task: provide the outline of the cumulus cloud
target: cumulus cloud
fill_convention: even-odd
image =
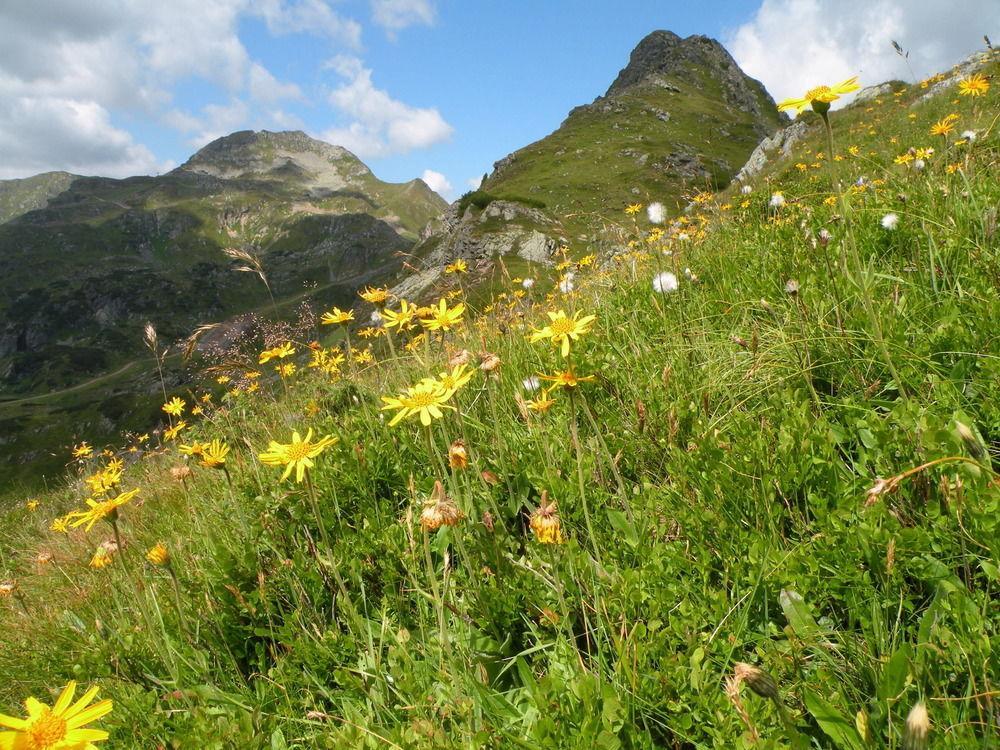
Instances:
[[[482,184],[484,177],[483,175],[471,178],[466,181],[466,183],[470,189],[474,190],[478,190]]]
[[[922,78],[945,69],[983,45],[984,32],[996,38],[1000,19],[996,0],[953,0],[945,6],[936,0],[764,0],[751,21],[724,35],[725,44],[746,73],[762,81],[776,100],[796,96],[821,83],[834,83],[858,74],[863,86],[894,79]],[[894,52],[890,41],[895,40],[910,52],[911,74],[906,61]]]
[[[451,137],[453,129],[435,108],[421,108],[412,106],[392,98],[386,91],[376,88],[372,81],[372,71],[364,66],[360,59],[350,56],[338,56],[327,63],[327,67],[334,70],[345,81],[330,93],[329,101],[349,122],[346,126],[330,128],[321,135],[323,139],[344,147],[363,158],[384,156],[405,153],[444,141]]]
[[[437,11],[432,0],[371,0],[372,17],[376,24],[382,27],[391,35],[411,25],[433,25]]]
[[[115,121],[118,115],[161,123],[191,135],[197,144],[252,122],[281,123],[295,120],[276,107],[281,100],[302,100],[302,92],[295,84],[280,81],[250,55],[239,38],[239,23],[246,17],[262,18],[272,34],[307,33],[351,47],[359,46],[361,29],[356,22],[341,18],[324,0],[132,0],[126,3],[119,0],[35,0],[0,4],[0,177],[24,176],[51,169],[112,176],[146,173],[162,168],[148,148],[140,144]],[[173,86],[194,77],[223,88],[222,103],[213,103],[197,113],[179,111],[173,102]],[[247,102],[265,105],[261,114]]]
[[[433,190],[446,199],[450,201],[453,196],[453,186],[444,174],[430,169],[425,169],[420,178]]]

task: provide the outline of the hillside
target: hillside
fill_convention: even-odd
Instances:
[[[69,442],[84,432],[119,420],[123,412],[136,411],[136,428],[146,424],[158,407],[149,401],[150,383],[124,388],[79,389],[80,383],[114,380],[108,376],[148,356],[143,339],[144,323],[153,322],[165,344],[181,341],[201,324],[220,322],[273,304],[291,307],[307,292],[320,304],[344,303],[358,286],[393,278],[402,265],[398,254],[410,250],[423,226],[447,205],[419,179],[401,184],[382,183],[352,153],[297,132],[245,132],[229,135],[208,144],[183,165],[166,175],[118,180],[54,174],[0,183],[0,205],[10,218],[0,224],[0,451],[6,472],[45,461],[38,443]],[[231,247],[258,254],[271,291],[255,274],[238,272],[241,263],[222,252]],[[72,389],[70,398],[50,396]]]
[[[441,302],[408,316],[402,299],[357,305],[358,321],[378,310],[390,327],[310,347],[311,335],[277,327],[266,348],[232,346],[224,363],[166,391],[173,433],[79,448],[64,483],[45,494],[21,497],[0,522],[0,675],[0,712],[20,718],[29,695],[51,705],[69,679],[114,701],[89,715],[114,747],[458,749],[933,748],[991,748],[998,733],[1000,534],[1000,368],[995,333],[1000,325],[1000,145],[996,125],[1000,61],[993,52],[918,84],[884,84],[832,115],[833,152],[820,119],[809,111],[762,150],[752,179],[709,194],[677,220],[651,225],[629,191],[602,193],[624,234],[620,249],[585,244],[586,255],[534,270],[534,286],[515,274],[498,277],[480,316],[460,307],[470,278],[454,266]]]

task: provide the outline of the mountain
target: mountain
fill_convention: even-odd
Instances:
[[[466,196],[427,232],[413,254],[425,258],[418,284],[412,280],[403,289],[413,290],[436,279],[435,270],[456,257],[482,262],[501,254],[537,261],[561,246],[579,247],[608,236],[603,227],[622,218],[621,209],[629,203],[661,202],[675,214],[688,203],[687,197],[702,190],[716,191],[727,185],[760,141],[786,122],[761,83],[747,76],[719,42],[703,36],[680,37],[668,31],[654,31],[640,42],[606,93],[590,104],[574,108],[555,132],[497,161],[477,192]]]
[[[112,179],[50,173],[22,180],[0,181],[0,451],[33,461],[32,432],[51,428],[70,412],[79,424],[110,423],[109,412],[124,413],[135,408],[135,391],[150,390],[132,367],[128,378],[116,378],[144,356],[143,326],[152,320],[166,343],[181,340],[200,324],[223,320],[271,304],[267,290],[255,274],[237,272],[239,264],[222,251],[237,248],[258,254],[278,305],[288,308],[306,292],[320,304],[345,304],[359,285],[393,279],[423,226],[447,207],[446,202],[419,179],[400,184],[382,182],[349,150],[315,140],[301,132],[240,132],[212,141],[175,170],[161,176]]]

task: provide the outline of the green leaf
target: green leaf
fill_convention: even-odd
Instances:
[[[639,541],[639,537],[634,525],[631,523],[623,512],[608,508],[606,513],[610,523],[620,536],[631,548],[635,549],[638,545]]]
[[[280,728],[272,732],[270,743],[271,750],[287,750],[287,743]]]
[[[808,710],[823,731],[839,750],[864,750],[864,743],[855,727],[855,722],[850,720],[819,696],[807,690],[804,694],[804,702]]]
[[[880,700],[885,701],[899,696],[905,687],[911,653],[909,645],[904,643],[891,656],[883,672],[881,680],[877,690],[877,695]]]
[[[821,630],[815,621],[807,605],[801,595],[793,590],[783,589],[779,595],[779,603],[786,619],[794,632],[799,637],[805,639],[819,635]]]

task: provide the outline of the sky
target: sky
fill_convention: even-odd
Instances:
[[[682,36],[704,34],[721,40],[748,74],[762,81],[776,100],[858,74],[864,86],[895,78],[911,80],[942,70],[983,46],[984,33],[1000,43],[1000,0],[657,0],[116,0],[0,0],[0,179],[23,177],[51,170],[115,177],[168,172],[214,138],[242,129],[297,129],[355,152],[382,179],[399,183],[419,176],[449,200],[472,188],[497,159],[554,131],[572,108],[604,93],[637,43],[652,30],[668,29]],[[906,61],[893,51],[891,39],[910,52]]]

